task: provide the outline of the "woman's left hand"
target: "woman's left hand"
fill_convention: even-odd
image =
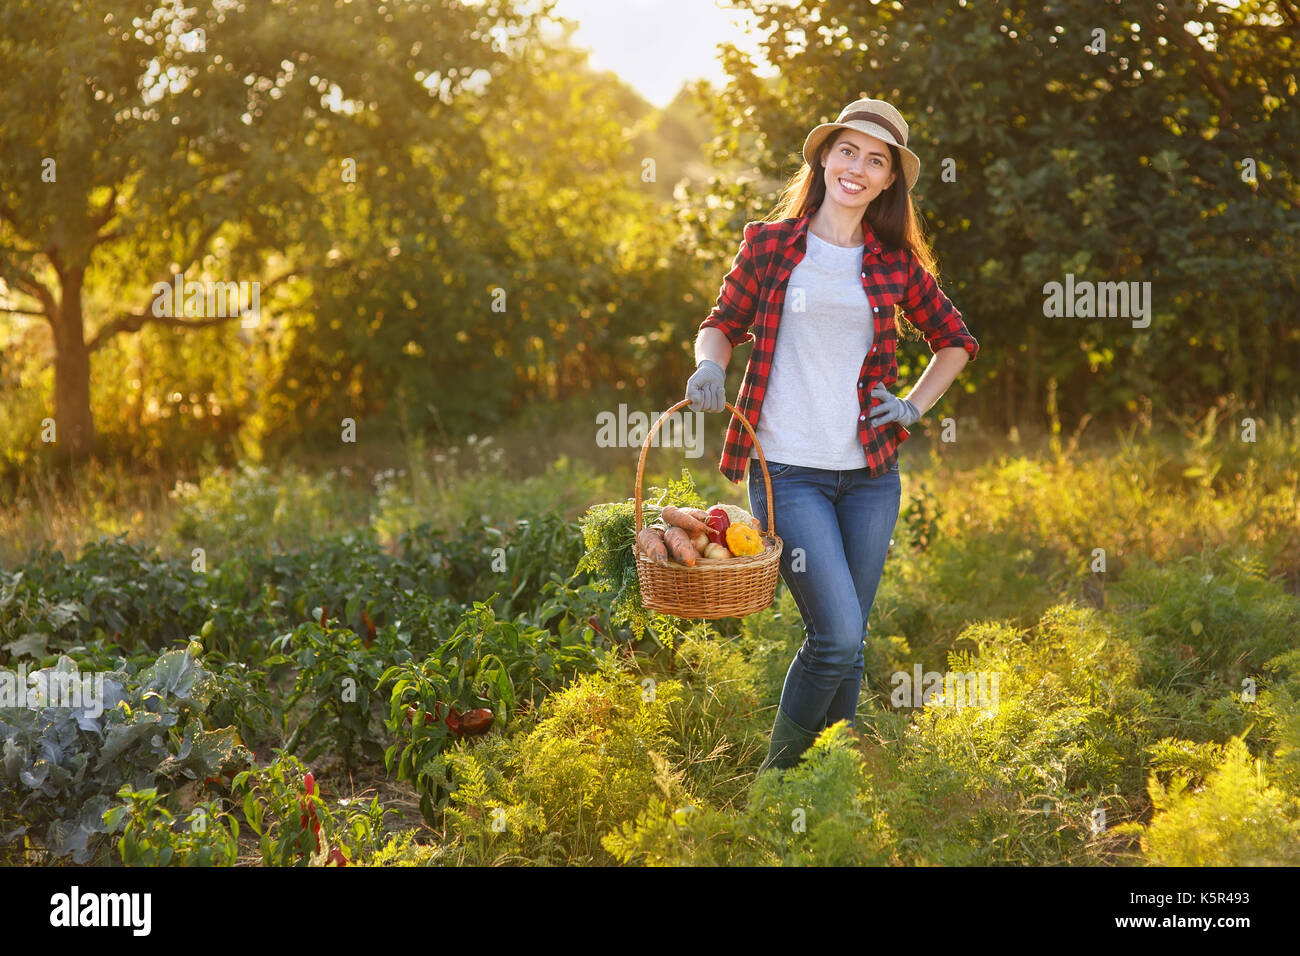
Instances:
[[[903,428],[908,428],[921,418],[921,413],[911,401],[894,396],[883,384],[877,382],[870,394],[880,399],[880,404],[870,412],[871,422],[874,428],[892,422],[898,422]]]

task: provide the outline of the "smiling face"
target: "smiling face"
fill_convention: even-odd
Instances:
[[[882,192],[890,187],[896,178],[896,173],[892,168],[889,144],[880,139],[852,129],[842,129],[832,136],[834,142],[822,151],[823,174],[827,200],[862,212]]]

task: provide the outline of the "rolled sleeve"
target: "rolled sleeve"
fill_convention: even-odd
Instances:
[[[716,302],[706,319],[700,324],[699,329],[716,328],[722,332],[733,347],[756,338],[750,329],[755,319],[759,302],[760,288],[754,257],[752,244],[758,223],[752,222],[745,225],[742,241],[729,271],[723,279]]]
[[[922,332],[932,353],[948,347],[961,347],[968,353],[970,362],[978,355],[979,344],[965,324],[960,313],[939,287],[934,277],[914,256],[909,254],[909,278],[905,294],[901,302],[906,318]]]

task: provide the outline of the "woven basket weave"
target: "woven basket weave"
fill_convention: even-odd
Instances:
[[[735,407],[726,402],[725,407],[738,419],[753,439],[763,473],[769,511],[767,532],[759,535],[766,548],[762,554],[721,559],[699,559],[693,568],[670,559],[665,565],[656,564],[633,544],[643,606],[651,610],[679,618],[694,619],[740,618],[772,606],[778,575],[783,543],[774,531],[774,510],[771,483],[763,451],[751,426]],[[642,480],[645,462],[652,438],[669,415],[690,403],[683,400],[659,416],[646,437],[637,466],[634,499],[635,533],[642,530]]]

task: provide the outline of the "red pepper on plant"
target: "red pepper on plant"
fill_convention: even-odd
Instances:
[[[460,716],[461,733],[467,736],[473,736],[485,733],[490,729],[494,721],[494,716],[492,710],[485,708],[478,708],[466,712]]]
[[[319,837],[320,825],[313,802],[304,797],[300,802],[303,811],[300,817],[300,826],[305,829],[310,818],[315,839],[317,851],[321,850]],[[304,777],[304,788],[308,797],[315,795],[315,785],[314,776],[309,770]]]

